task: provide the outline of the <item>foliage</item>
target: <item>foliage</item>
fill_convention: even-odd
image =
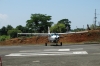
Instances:
[[[0,35],[7,35],[7,30],[5,26],[3,26],[0,30]]]
[[[6,29],[8,30],[6,31],[12,30],[14,28],[10,25],[7,25]]]
[[[3,35],[1,36],[0,37],[0,41],[4,41],[5,40],[10,39],[10,36]]]
[[[23,25],[19,25],[15,28],[18,30],[21,30],[22,33],[28,33],[29,31],[30,30],[26,27],[21,26]]]
[[[8,33],[8,36],[9,34],[11,38],[13,38],[17,37],[17,33],[21,33],[21,30],[13,29],[11,30],[10,30],[6,33]]]
[[[10,25],[7,25],[7,27],[3,26],[0,30],[0,35],[7,35],[7,33],[8,31],[13,29],[14,28]]]
[[[82,31],[86,30],[83,28],[78,28],[70,31],[72,31],[73,32]]]
[[[95,29],[95,25],[93,23],[91,26],[90,24],[90,29],[94,30]]]
[[[97,26],[96,29],[100,30],[100,26]]]
[[[66,30],[65,25],[66,24],[59,23],[57,24],[56,24],[50,28],[50,31],[53,32],[60,32],[60,33],[65,31]]]
[[[65,24],[65,26],[68,32],[71,28],[71,27],[70,23],[72,22],[67,19],[62,19],[60,20],[59,20],[57,24],[60,23]]]
[[[47,32],[48,31],[48,27],[52,27],[50,26],[54,23],[49,20],[51,20],[51,16],[49,16],[45,14],[31,14],[30,20],[27,20],[26,25],[28,28],[34,32],[44,32],[42,31]]]

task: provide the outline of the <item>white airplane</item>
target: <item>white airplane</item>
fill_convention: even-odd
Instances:
[[[58,42],[60,38],[60,35],[57,33],[52,33],[48,35],[48,42],[52,43],[56,43],[54,44],[58,45]],[[62,42],[60,42],[61,47],[62,46]],[[47,43],[45,43],[45,46],[47,46]]]
[[[48,42],[53,43],[57,45],[58,45],[59,40],[60,38],[60,34],[65,34],[76,33],[80,33],[89,32],[87,31],[76,32],[72,32],[62,33],[50,33],[50,28],[48,26],[48,33],[19,33],[17,34],[26,35],[33,35],[44,36],[48,36]],[[60,46],[62,46],[62,42],[60,42]],[[45,46],[47,46],[47,42],[46,41]]]
[[[31,35],[44,36],[48,36],[48,42],[52,43],[56,43],[54,44],[58,45],[58,43],[60,36],[58,33],[50,33],[50,30],[48,26],[48,33],[17,33],[17,35]],[[47,42],[46,41],[45,46],[47,46]],[[60,42],[61,47],[62,46],[62,42]],[[65,32],[65,34],[66,34],[66,33]]]

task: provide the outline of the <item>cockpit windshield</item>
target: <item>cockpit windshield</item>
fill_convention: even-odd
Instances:
[[[53,34],[51,34],[51,36],[56,35],[60,35],[56,33]]]

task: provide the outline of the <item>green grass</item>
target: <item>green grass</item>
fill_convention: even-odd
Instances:
[[[9,37],[11,36],[3,35],[1,36],[0,37],[0,41],[4,41],[11,38]]]

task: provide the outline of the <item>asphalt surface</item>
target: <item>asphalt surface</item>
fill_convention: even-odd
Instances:
[[[55,46],[51,46],[35,45],[19,46],[0,46],[0,55],[2,59],[2,66],[100,66],[100,44],[90,44],[86,45],[71,45]]]

